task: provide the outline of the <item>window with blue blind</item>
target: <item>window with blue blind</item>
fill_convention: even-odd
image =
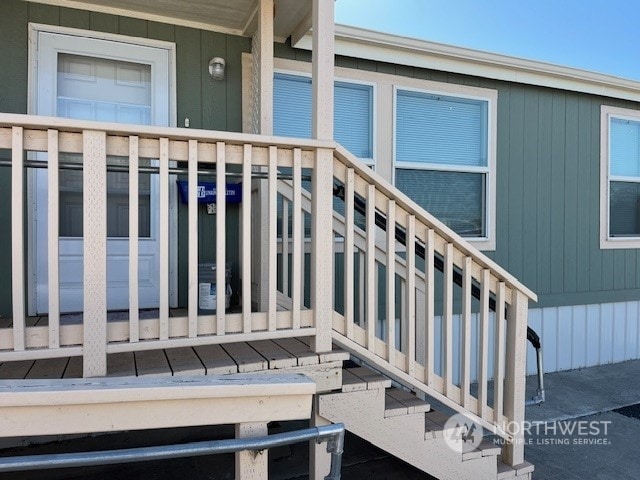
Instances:
[[[609,237],[640,237],[640,121],[610,117],[609,135]]]
[[[373,162],[373,148],[372,129],[373,121],[373,86],[354,83],[335,81],[334,94],[334,135],[335,139],[357,157],[368,163]],[[276,73],[274,77],[274,135],[304,138],[311,138],[312,104],[312,95],[311,78],[299,75]]]
[[[395,102],[395,185],[420,205],[462,236],[473,238],[488,238],[488,194],[490,169],[488,159],[488,100],[470,99],[409,90],[396,89]]]

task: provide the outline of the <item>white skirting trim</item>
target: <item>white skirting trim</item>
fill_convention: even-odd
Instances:
[[[625,361],[640,358],[640,301],[541,308],[529,310],[529,324],[541,337],[543,350],[544,368],[545,372],[552,372]],[[533,375],[536,371],[535,350],[529,345],[527,361],[527,373]]]

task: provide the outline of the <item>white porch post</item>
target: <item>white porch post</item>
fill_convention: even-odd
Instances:
[[[327,442],[318,443],[316,440],[311,440],[309,456],[310,464],[309,472],[310,480],[323,480],[330,473],[331,465],[331,454],[327,452]],[[330,426],[331,422],[318,414],[318,404],[319,396],[315,394],[314,398],[310,422],[310,427]]]
[[[238,480],[268,480],[268,448],[260,452],[248,451],[235,452],[235,478]],[[237,439],[264,436],[268,435],[267,423],[261,422],[249,423],[236,424],[235,429]]]
[[[311,306],[314,311],[316,334],[311,345],[316,352],[331,351],[332,345],[333,283],[333,231],[331,227],[333,218],[332,196],[333,176],[333,150],[317,148],[312,181],[312,246],[311,271]],[[313,0],[312,21],[313,34],[312,55],[312,77],[313,99],[312,130],[313,138],[327,140],[333,140],[334,80],[334,0]],[[315,480],[322,479],[330,471],[330,455],[326,450],[326,445],[310,444],[310,479]],[[311,421],[311,425],[318,426],[330,423],[318,414],[316,395]]]
[[[314,311],[316,332],[313,345],[316,352],[330,351],[333,307],[333,243],[332,218],[333,150],[320,148],[316,152],[312,183],[312,236],[311,281],[311,306]],[[313,32],[312,71],[313,105],[312,128],[313,138],[327,140],[333,139],[334,55],[334,0],[313,0]]]
[[[274,15],[274,0],[260,0],[259,5],[258,32],[257,32],[259,61],[259,73],[257,77],[259,84],[259,133],[263,135],[273,135],[273,81],[274,55],[273,51],[274,33],[274,27],[273,23]]]
[[[273,41],[274,32],[273,27],[274,5],[273,0],[260,0],[258,8],[258,28],[256,35],[253,54],[258,57],[258,61],[253,63],[258,66],[258,73],[254,77],[258,83],[257,92],[256,105],[258,124],[256,133],[263,135],[273,135]],[[257,279],[257,289],[258,307],[260,311],[267,311],[270,286],[268,256],[269,241],[263,236],[263,232],[269,232],[269,217],[265,211],[268,207],[268,192],[266,186],[266,181],[254,181],[254,191],[256,188],[259,198],[260,214],[258,218],[259,223],[254,230],[256,235],[259,252],[257,256],[259,274]]]
[[[508,465],[513,466],[524,462],[524,432],[522,426],[525,419],[526,355],[527,335],[528,299],[522,292],[514,289],[512,303],[508,311],[507,322],[505,379],[505,390],[504,413],[514,424],[508,427],[508,431],[514,432],[513,441],[504,446],[501,459]]]

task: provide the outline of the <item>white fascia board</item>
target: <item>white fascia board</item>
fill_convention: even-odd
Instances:
[[[468,75],[598,95],[635,101],[640,101],[640,82],[604,74],[542,62],[447,45],[341,25],[335,25],[335,53],[339,55]],[[307,33],[293,46],[311,51],[311,34]]]

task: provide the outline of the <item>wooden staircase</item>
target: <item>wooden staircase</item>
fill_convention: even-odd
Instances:
[[[343,369],[343,382],[340,390],[318,396],[318,414],[333,422],[343,422],[349,431],[436,478],[457,480],[466,479],[506,479],[529,480],[534,466],[526,462],[513,468],[500,461],[501,448],[485,438],[475,450],[467,452],[456,452],[445,443],[445,423],[450,416],[441,411],[434,410],[429,403],[420,399],[412,393],[392,386],[391,380],[366,367],[360,366],[351,366]]]

